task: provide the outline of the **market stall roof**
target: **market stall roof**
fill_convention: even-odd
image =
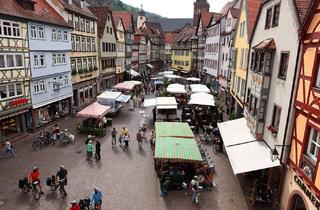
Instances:
[[[157,102],[156,98],[151,98],[153,99],[146,99],[144,102],[144,107],[152,107],[156,106],[156,100]]]
[[[127,103],[131,97],[131,95],[128,95],[122,94],[115,100],[119,102]]]
[[[99,118],[99,119],[103,117],[109,112],[111,111],[111,107],[109,106],[102,105],[97,102],[94,102],[94,103],[85,108],[79,112],[78,111],[77,116],[85,117],[90,118]]]
[[[215,106],[215,102],[214,99],[211,99],[203,97],[202,98],[196,97],[194,97],[190,99],[188,103],[188,104],[192,105],[196,105],[211,106]]]
[[[123,82],[121,83],[119,83],[115,86],[114,87],[115,89],[119,89],[132,90],[133,89],[135,85],[133,83]]]
[[[155,151],[155,153],[154,158],[160,160],[172,161],[177,162],[202,162],[203,160],[200,151],[196,142],[195,139],[179,138],[165,137],[163,137],[156,140]]]
[[[211,100],[215,100],[214,99],[213,95],[203,92],[200,92],[196,93],[191,94],[191,96],[189,97],[194,98],[206,98]]]
[[[187,92],[185,89],[185,86],[180,84],[174,83],[176,84],[170,84],[167,88],[167,92],[172,93],[179,93],[183,94]]]
[[[178,108],[177,105],[158,105],[157,108],[158,110],[163,109],[177,109]]]
[[[156,104],[157,106],[162,105],[177,105],[177,102],[175,97],[157,97],[156,100]]]
[[[123,83],[131,83],[135,85],[133,86],[137,86],[142,84],[142,82],[141,81],[133,80],[129,80],[131,81],[126,81]]]
[[[154,68],[154,66],[150,64],[148,64],[146,65],[150,68]]]
[[[173,71],[166,71],[162,72],[159,72],[159,75],[162,75],[173,74]]]
[[[165,83],[163,81],[159,80],[158,80],[154,82],[155,85],[159,85],[157,84],[163,85]]]
[[[98,102],[99,100],[100,99],[116,99],[123,93],[119,92],[109,91],[104,91],[104,92],[100,94],[97,98]]]
[[[141,74],[136,71],[132,69],[130,69],[130,74],[134,77],[135,77],[140,75]]]
[[[178,79],[183,77],[177,75],[171,74],[166,74],[163,76],[169,79]]]
[[[192,77],[188,77],[190,78],[186,78],[186,80],[191,81],[200,81],[200,78]]]
[[[161,137],[167,137],[186,138],[194,138],[194,135],[188,123],[172,122],[156,122],[155,125],[156,139],[160,138]]]
[[[196,92],[202,92],[209,93],[210,91],[207,86],[200,84],[192,84],[190,85],[191,91],[195,93]]]
[[[218,123],[219,130],[222,138],[232,167],[235,174],[243,173],[253,171],[279,166],[281,162],[278,160],[272,161],[271,156],[271,150],[267,145],[265,141],[256,140],[249,129],[245,118],[241,118],[239,119],[225,122],[221,123]]]

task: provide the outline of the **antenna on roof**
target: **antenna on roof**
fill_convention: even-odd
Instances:
[[[141,12],[143,9],[143,4],[141,4]]]

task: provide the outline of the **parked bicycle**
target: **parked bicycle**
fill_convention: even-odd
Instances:
[[[56,176],[55,175],[51,175],[53,176],[47,178],[46,181],[47,186],[49,187],[52,192],[55,192],[59,187],[59,192],[61,197],[64,198],[68,195],[67,194],[64,187],[65,185],[65,179],[63,179],[58,181]]]
[[[39,200],[41,196],[41,192],[38,186],[39,186],[39,182],[37,181],[36,181],[32,183],[29,182],[27,177],[23,177],[25,178],[19,179],[19,183],[18,186],[21,190],[23,193],[28,194],[30,192],[32,192],[32,194],[35,200]]]
[[[37,137],[37,139],[33,141],[32,146],[32,147],[34,150],[38,150],[42,148],[44,146],[48,146],[53,144],[54,140],[53,136],[50,132],[45,130],[45,131],[40,133],[39,137]]]
[[[65,129],[64,132],[60,131],[57,136],[58,136],[59,141],[60,139],[60,144],[67,143],[74,143],[75,139],[75,136],[73,134],[72,135],[68,129]]]

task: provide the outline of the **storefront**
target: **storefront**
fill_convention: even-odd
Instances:
[[[29,112],[29,105],[28,105],[18,108],[19,107],[9,110],[7,110],[11,112],[6,114],[4,112],[0,117],[0,143],[5,139],[12,139],[16,136],[20,134],[25,132],[31,128],[31,121],[32,123],[31,116],[31,112]]]
[[[103,92],[103,91],[111,88],[115,85],[116,85],[116,76],[114,75],[110,75],[112,76],[103,76],[100,80],[100,84],[99,91],[100,93]]]
[[[294,169],[289,166],[288,167],[286,174],[286,179],[284,185],[282,196],[282,198],[281,209],[286,210],[316,210],[320,209],[320,202],[319,195],[313,190],[309,184],[307,184],[299,174],[294,171]]]
[[[92,79],[94,80],[89,80],[81,83],[77,83],[73,85],[73,105],[76,110],[79,110],[90,104],[95,101],[97,94],[97,86],[96,79]]]
[[[35,129],[41,126],[49,123],[60,117],[62,117],[68,114],[70,114],[71,108],[71,96],[69,97],[64,99],[38,108],[32,110],[32,114],[33,124],[32,126],[34,130]]]

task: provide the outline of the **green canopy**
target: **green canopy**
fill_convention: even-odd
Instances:
[[[192,131],[187,123],[173,122],[156,122],[155,125],[156,139],[158,139],[160,137],[173,137],[190,138],[194,138],[194,135]]]
[[[183,138],[165,137],[161,137],[156,140],[155,150],[155,154],[154,158],[160,160],[165,160],[179,162],[202,162],[203,160],[196,142],[195,139],[191,138]]]

